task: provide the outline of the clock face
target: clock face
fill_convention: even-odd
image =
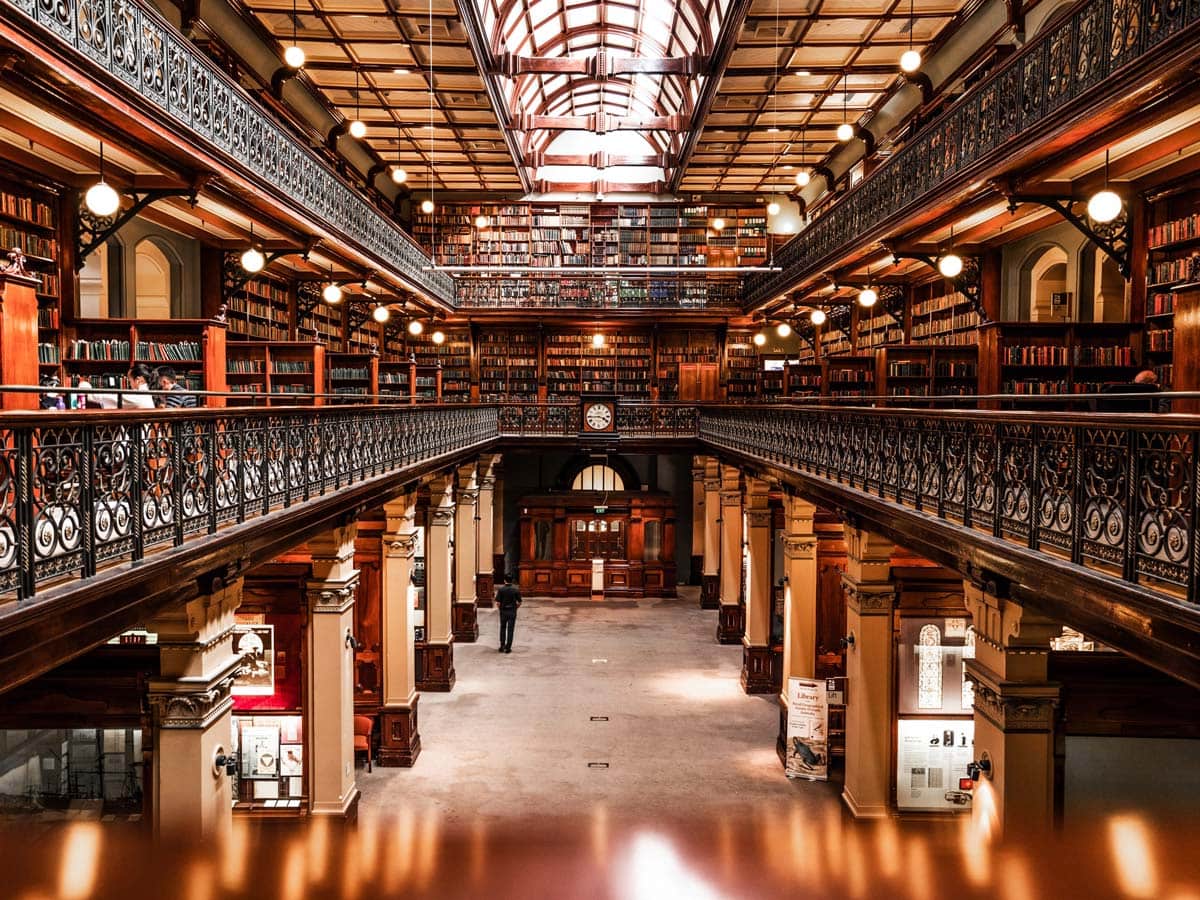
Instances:
[[[607,430],[612,423],[613,417],[611,408],[607,405],[602,403],[594,403],[586,408],[584,415],[584,420],[588,428],[595,431]]]

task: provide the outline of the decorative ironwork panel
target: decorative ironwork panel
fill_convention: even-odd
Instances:
[[[1132,60],[1139,54],[1141,47],[1142,23],[1142,0],[1111,0],[1111,33],[1108,53],[1110,69],[1114,70]]]
[[[1137,434],[1138,477],[1136,495],[1137,538],[1135,575],[1138,581],[1155,580],[1183,589],[1188,588],[1193,564],[1192,548],[1196,492],[1195,475],[1196,445],[1194,434],[1142,432]]]
[[[141,21],[140,44],[141,89],[143,95],[153,100],[155,104],[161,107],[167,107],[166,66],[166,39],[163,30],[144,16]]]
[[[997,484],[999,445],[999,428],[994,422],[974,423],[971,432],[971,439],[968,449],[969,504],[972,526],[993,533],[997,509]]]
[[[1081,502],[1082,529],[1081,550],[1084,559],[1105,568],[1124,569],[1129,524],[1126,505],[1129,488],[1128,460],[1132,451],[1129,433],[1112,428],[1084,429],[1081,450]]]
[[[1036,545],[1041,549],[1051,548],[1069,555],[1072,548],[1074,528],[1074,510],[1075,458],[1074,431],[1064,426],[1049,426],[1037,428],[1036,517]]]
[[[135,473],[133,468],[131,439],[135,431],[127,426],[104,424],[96,428],[92,442],[92,501],[94,505],[93,533],[95,559],[99,562],[111,560],[128,554],[132,551],[134,520],[137,513],[133,495]]]
[[[73,0],[38,0],[37,7],[37,16],[38,20],[67,41],[73,43],[74,39],[73,28]]]
[[[1000,536],[1028,541],[1031,532],[1032,512],[1032,500],[1030,486],[1034,452],[1032,425],[1005,424],[1001,426],[999,467]]]
[[[42,428],[32,443],[32,490],[31,501],[35,579],[40,580],[69,572],[84,565],[84,464],[83,429],[77,426],[64,425]]]
[[[111,71],[123,80],[140,88],[140,74],[138,60],[140,36],[139,10],[131,0],[111,0],[111,19],[113,32],[111,50]]]
[[[18,543],[19,536],[27,534],[27,528],[22,522],[20,507],[22,494],[18,482],[21,466],[28,463],[28,457],[20,452],[17,443],[17,434],[11,429],[0,429],[0,591],[15,591],[20,583],[22,568]]]
[[[110,27],[107,4],[101,0],[80,0],[76,12],[76,24],[77,46],[89,57],[104,66],[109,66],[109,33]]]

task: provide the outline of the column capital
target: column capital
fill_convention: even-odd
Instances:
[[[232,707],[231,689],[235,678],[235,673],[230,673],[212,683],[191,684],[185,680],[169,682],[150,682],[149,703],[158,727],[168,729],[204,729]]]
[[[812,535],[800,535],[788,534],[783,537],[783,548],[785,559],[799,559],[808,560],[815,559],[817,546],[817,538]]]
[[[416,532],[399,532],[397,533],[385,533],[382,538],[385,557],[390,558],[405,559],[414,558],[416,549]]]
[[[734,490],[726,490],[722,489],[720,493],[721,506],[734,507],[740,507],[742,504],[742,495],[740,489]]]
[[[1045,654],[1049,653],[1050,641],[1061,634],[1061,626],[1039,614],[1027,609],[1015,601],[994,594],[970,580],[964,580],[964,603],[971,616],[977,637],[998,650],[1024,649],[1033,652]]]
[[[879,583],[873,582],[861,583],[843,574],[842,585],[850,606],[861,615],[883,615],[891,613],[896,597],[895,587],[889,582]]]
[[[967,678],[973,683],[974,710],[1005,732],[1027,732],[1050,733],[1054,726],[1054,712],[1059,700],[1060,689],[1058,684],[1047,682],[1034,683],[1006,681],[977,660],[969,659],[965,661]]]
[[[458,489],[456,496],[456,501],[458,505],[464,507],[474,506],[477,504],[479,491],[476,489]]]
[[[745,513],[747,524],[750,528],[770,528],[772,521],[772,515],[770,509],[748,508]]]
[[[358,584],[358,571],[349,578],[339,582],[313,580],[306,583],[306,591],[311,612],[315,614],[340,614],[354,605],[356,591]]]
[[[432,526],[449,527],[453,524],[455,514],[453,505],[429,507],[429,524]]]
[[[478,478],[479,489],[482,491],[493,491],[496,483],[496,479],[494,475],[484,475]]]

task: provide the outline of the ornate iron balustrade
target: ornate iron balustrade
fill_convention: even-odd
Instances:
[[[263,182],[277,188],[302,214],[318,216],[333,231],[349,239],[413,284],[445,303],[453,304],[454,284],[449,275],[424,270],[432,262],[415,241],[347,184],[313,152],[278,126],[241,88],[143,0],[0,0],[37,24],[55,42],[67,46],[139,94],[151,107],[166,113],[181,128]]]
[[[701,441],[839,484],[1130,582],[1159,593],[1196,602],[1200,552],[1194,540],[1198,518],[1200,420],[1169,421],[1161,416],[1031,413],[945,412],[748,407],[704,409],[699,420]]]
[[[225,525],[248,521],[276,509],[307,501],[376,476],[392,473],[494,440],[499,427],[495,406],[413,407],[358,406],[259,410],[202,410],[9,414],[0,416],[0,594],[15,592],[18,600],[31,598],[39,584],[71,577],[90,577],[99,567],[123,561],[135,562],[156,551],[203,539]]]
[[[616,409],[615,434],[625,438],[696,439],[699,407],[689,404],[639,402],[618,402]],[[565,403],[504,403],[499,406],[498,420],[501,437],[577,438],[583,430],[580,402]]]
[[[1200,0],[1092,0],[1080,4],[1069,16],[1037,38],[919,132],[903,148],[775,254],[775,263],[785,270],[779,274],[750,276],[746,286],[746,302],[754,305],[778,295],[805,276],[815,272],[877,231],[886,220],[926,204],[945,181],[989,157],[999,158],[1008,146],[1022,140],[1030,129],[1062,115],[1064,105],[1085,95],[1116,73],[1163,49],[1163,43],[1200,23]]]

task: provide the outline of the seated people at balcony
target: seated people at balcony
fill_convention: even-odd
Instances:
[[[1164,401],[1152,396],[1143,396],[1149,394],[1158,393],[1160,388],[1157,382],[1157,374],[1151,370],[1141,370],[1131,382],[1116,383],[1105,385],[1100,393],[1114,396],[1097,398],[1094,402],[1094,407],[1097,411],[1110,412],[1142,413],[1163,411]],[[1142,396],[1119,396],[1121,395],[1144,395]]]
[[[120,407],[125,408],[154,409],[155,405],[154,399],[149,393],[155,375],[150,368],[141,363],[137,363],[130,370],[126,379],[133,391],[120,394]]]
[[[188,392],[184,386],[179,384],[177,374],[171,366],[162,366],[157,369],[158,381],[158,389],[169,393],[158,398],[161,405],[168,408],[177,408],[184,407],[193,408],[197,406],[197,399],[195,395]]]
[[[65,403],[62,395],[52,390],[48,390],[39,395],[39,409],[65,409]],[[60,386],[59,379],[55,376],[49,375],[42,378],[40,382],[41,387],[49,389],[54,389]]]

